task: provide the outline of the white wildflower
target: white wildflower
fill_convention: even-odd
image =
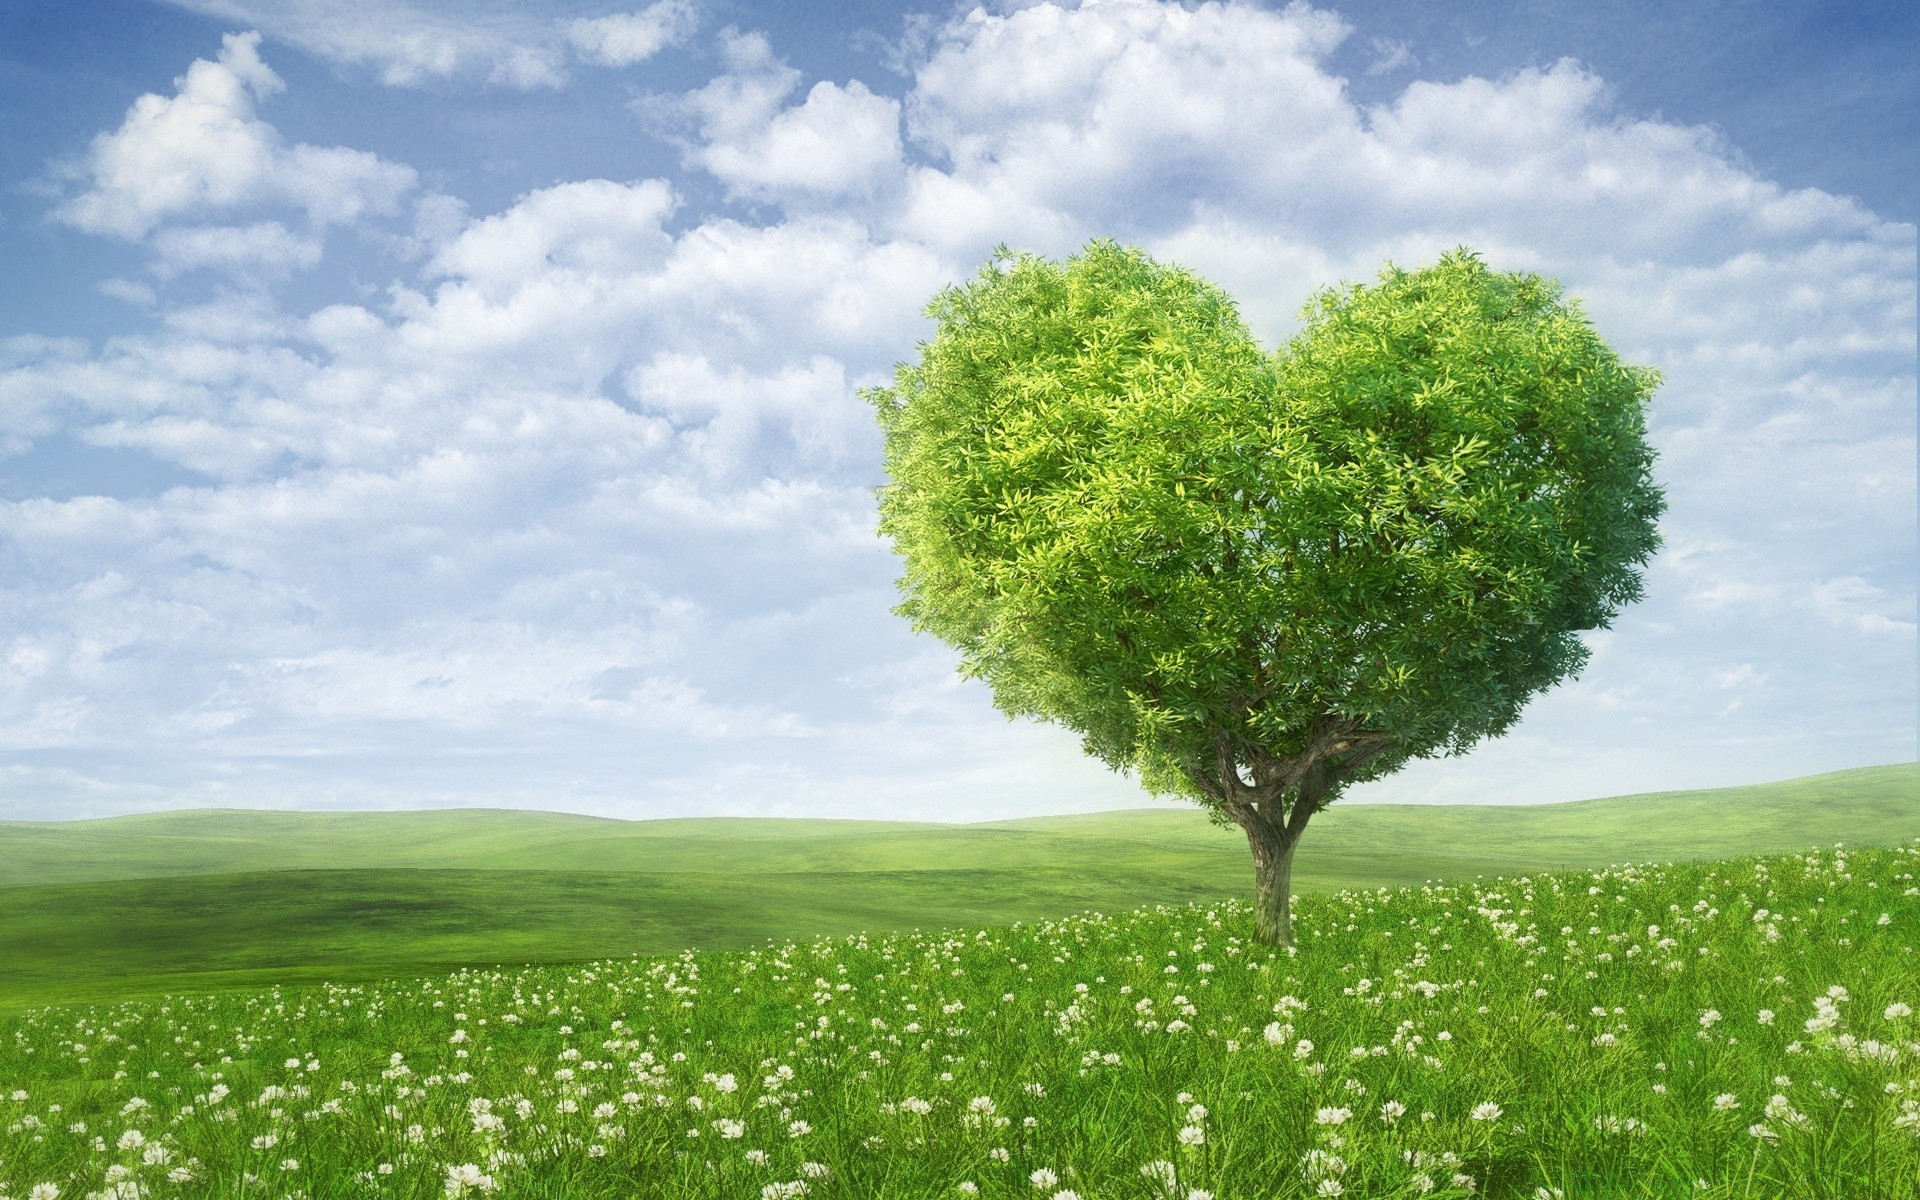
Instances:
[[[464,1196],[470,1189],[490,1193],[497,1186],[492,1176],[482,1172],[477,1164],[468,1163],[448,1167],[444,1188],[444,1195],[451,1197]]]

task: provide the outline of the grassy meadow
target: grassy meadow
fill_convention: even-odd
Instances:
[[[975,1196],[1056,1200],[1273,1200],[1284,1197],[1806,1197],[1858,1200],[1920,1196],[1920,838],[1902,846],[1322,892],[1300,901],[1294,953],[1250,945],[1251,914],[1234,900],[948,930],[781,940],[751,948],[545,967],[468,969],[430,979],[202,995],[0,1014],[0,1195],[15,1200],[163,1197],[472,1197],[912,1200]]]
[[[720,819],[628,822],[529,812],[298,813],[198,811],[69,823],[0,823],[0,1200],[399,1197],[1029,1197],[1047,1200],[1273,1200],[1278,1197],[1917,1197],[1920,1186],[1920,765],[1906,763],[1752,787],[1520,808],[1337,805],[1317,819],[1300,851],[1294,952],[1252,945],[1245,843],[1188,810],[1143,810],[970,825]]]
[[[377,813],[310,813],[202,810],[62,823],[0,822],[0,1009],[177,993],[442,973],[464,966],[523,965],[754,946],[771,938],[987,925],[1250,895],[1252,871],[1244,838],[1187,809],[1140,809],[960,826],[865,821],[712,819],[622,821],[550,813],[473,810]],[[1311,825],[1297,857],[1293,886],[1303,894],[1652,860],[1721,858],[1829,844],[1889,845],[1920,831],[1920,765],[1899,763],[1758,786],[1523,807],[1334,805]]]

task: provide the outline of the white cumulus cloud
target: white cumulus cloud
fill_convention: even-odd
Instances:
[[[314,226],[350,223],[369,213],[393,213],[400,197],[415,185],[415,171],[364,151],[302,144],[286,145],[274,129],[254,114],[258,101],[282,89],[281,79],[260,59],[258,33],[227,35],[217,60],[196,60],[177,81],[174,96],[144,95],[135,102],[119,129],[96,137],[79,171],[85,189],[57,206],[56,218],[88,232],[138,240],[166,221],[203,219],[273,204],[303,209]]]
[[[663,49],[684,42],[698,25],[698,9],[686,0],[659,0],[642,10],[593,18],[576,18],[562,23],[567,41],[584,60],[599,65],[617,67],[633,65],[651,58]]]
[[[727,32],[721,43],[729,71],[670,107],[697,127],[697,135],[689,145],[688,160],[722,181],[734,196],[804,203],[871,195],[902,171],[900,102],[874,93],[858,80],[844,86],[822,80],[814,85],[799,104],[784,105],[801,81],[800,73],[777,59],[763,35]]]

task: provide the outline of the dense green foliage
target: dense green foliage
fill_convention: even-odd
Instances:
[[[1549,280],[1491,271],[1465,250],[1417,272],[1388,268],[1377,285],[1328,289],[1307,307],[1305,328],[1278,354],[1263,353],[1218,288],[1133,250],[1097,242],[1063,264],[1003,251],[971,284],[942,291],[929,308],[938,332],[890,388],[871,392],[885,431],[889,482],[880,495],[881,526],[905,560],[901,614],[960,649],[966,672],[989,682],[1003,711],[1058,722],[1081,733],[1088,752],[1159,791],[1187,795],[1236,820],[1282,828],[1296,795],[1317,810],[1344,785],[1391,771],[1410,757],[1455,751],[1508,727],[1530,695],[1577,670],[1587,655],[1578,633],[1600,627],[1641,591],[1638,568],[1655,548],[1662,497],[1652,482],[1642,414],[1658,375],[1622,363]]]
[[[1646,1197],[1862,1199],[1920,1194],[1920,841],[1901,850],[1825,850],[1782,858],[1547,874],[1307,897],[1295,951],[1254,945],[1251,912],[1232,902],[930,934],[860,936],[565,968],[469,971],[411,984],[262,992],[0,1016],[0,1196],[467,1197],[922,1200],[942,1196],[1076,1200],[1277,1200],[1328,1196],[1516,1200]]]
[[[1244,842],[1184,807],[949,826],[884,822],[730,819],[619,821],[547,813],[484,811],[290,813],[197,810],[78,822],[0,822],[0,1007],[329,981],[355,983],[494,964],[546,963],[751,946],[772,938],[992,924],[1244,894],[1248,870]],[[1890,844],[1920,828],[1920,764],[1897,764],[1748,787],[1526,807],[1353,805],[1330,809],[1307,834],[1310,852],[1293,880],[1301,894],[1654,859],[1735,856],[1834,843]]]

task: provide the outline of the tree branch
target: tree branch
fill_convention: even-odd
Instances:
[[[1391,735],[1384,733],[1373,733],[1362,736],[1353,743],[1346,754],[1331,770],[1335,782],[1343,782],[1358,773],[1366,764],[1392,748],[1395,740]]]
[[[1330,784],[1323,764],[1316,761],[1307,765],[1303,773],[1286,824],[1285,835],[1288,846],[1296,843],[1314,813],[1318,809],[1320,799],[1329,789]]]

